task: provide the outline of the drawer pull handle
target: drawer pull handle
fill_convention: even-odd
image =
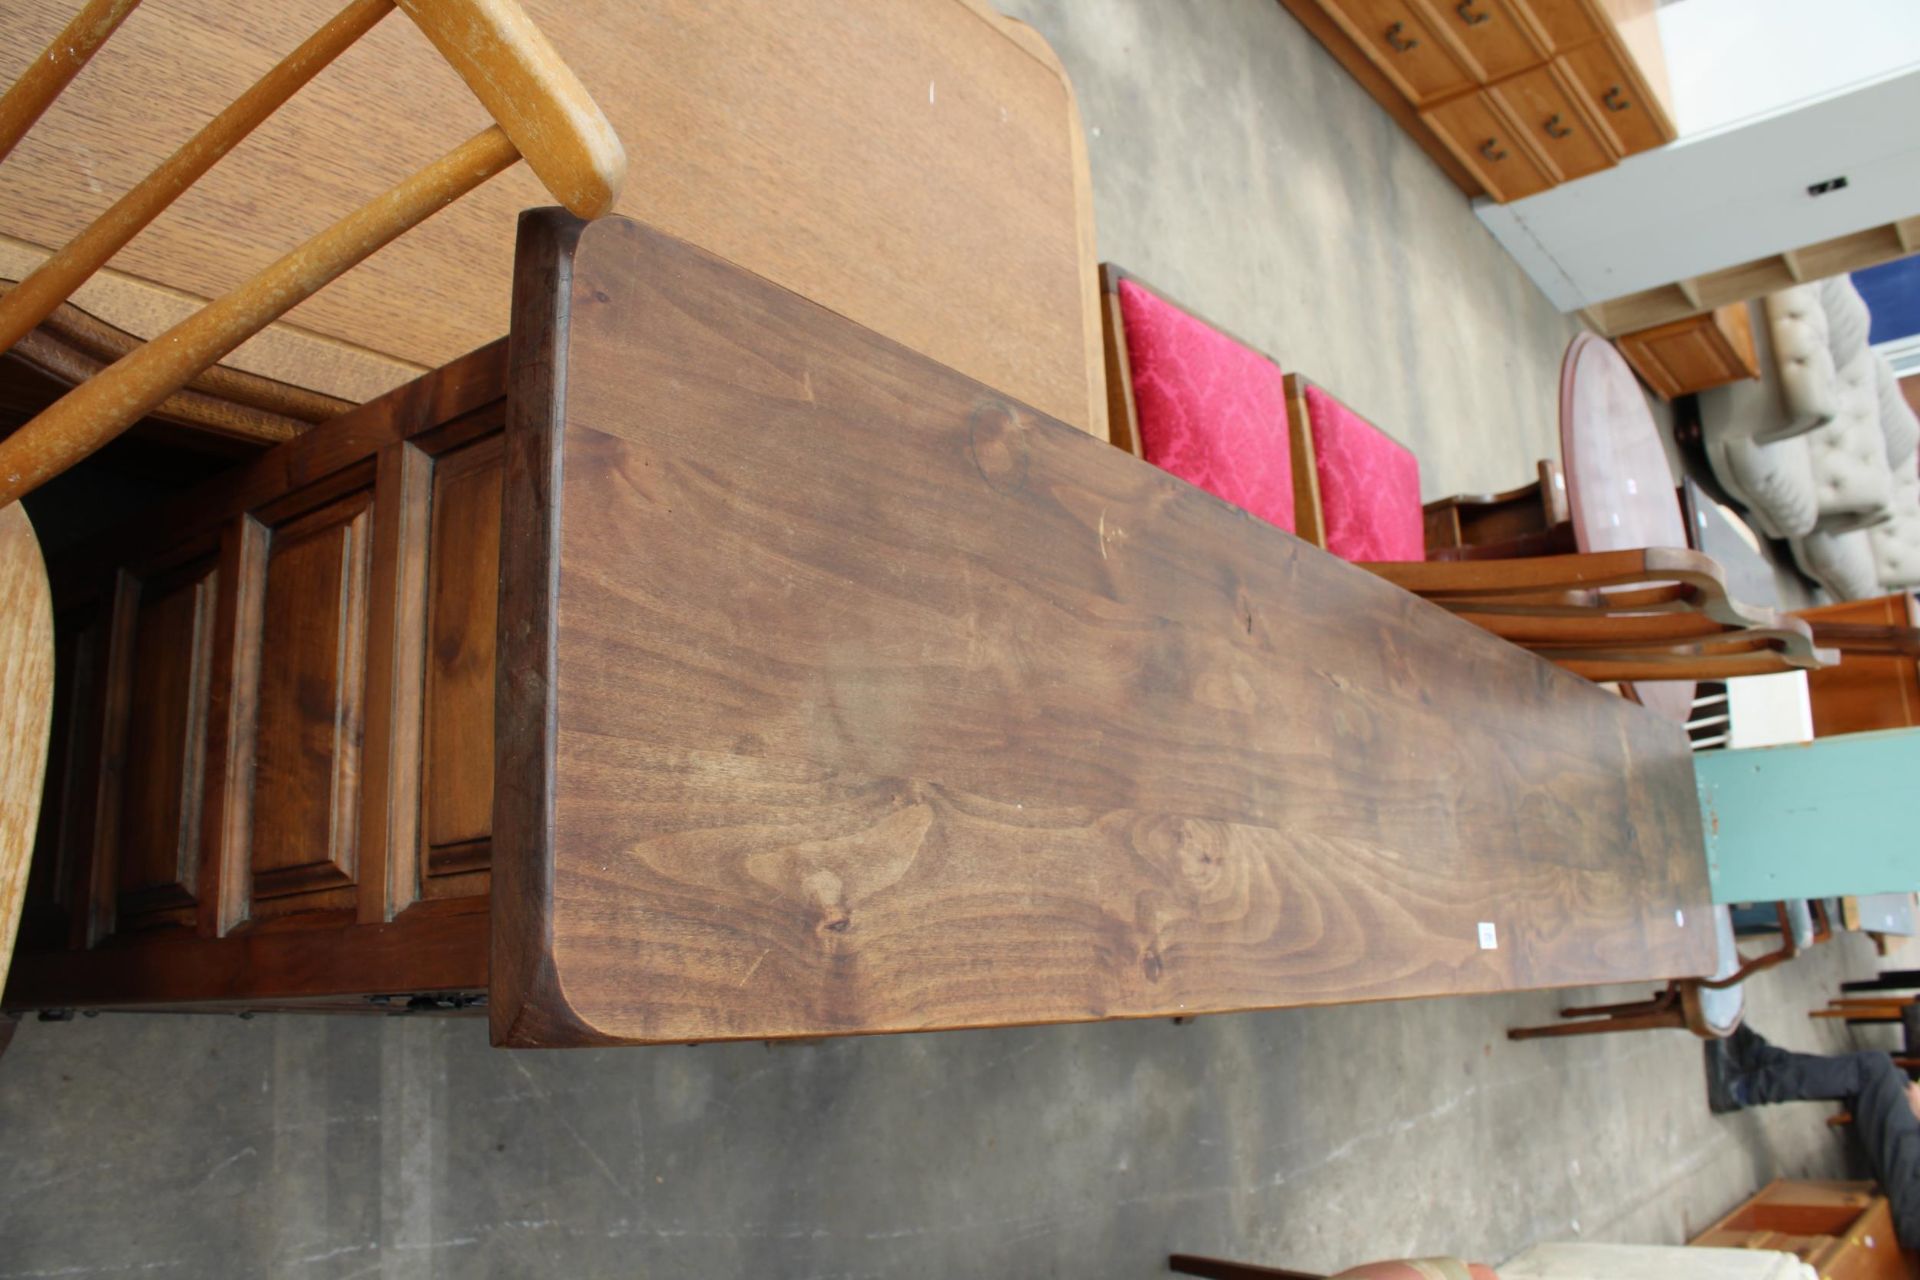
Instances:
[[[1462,0],[1456,7],[1456,11],[1466,25],[1472,26],[1484,23],[1490,19],[1491,15],[1485,12],[1475,12],[1472,7],[1473,0]]]
[[[1615,112],[1625,111],[1631,107],[1631,103],[1625,100],[1621,87],[1617,85],[1610,88],[1604,96],[1603,101],[1608,110]]]
[[[1496,138],[1489,138],[1481,144],[1479,151],[1488,161],[1497,162],[1503,160],[1509,155],[1505,149],[1498,147]]]
[[[1417,38],[1411,39],[1403,38],[1404,23],[1396,21],[1386,30],[1385,35],[1386,42],[1394,51],[1404,53],[1418,47],[1420,42]]]
[[[1561,115],[1557,112],[1545,122],[1544,129],[1548,136],[1557,139],[1569,137],[1574,131],[1571,127],[1563,125]]]

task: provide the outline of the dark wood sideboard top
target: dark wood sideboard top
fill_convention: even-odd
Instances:
[[[509,378],[493,843],[491,1012],[496,1043],[552,1046],[825,1035],[1162,1015],[1662,978],[1709,972],[1715,949],[1691,764],[1681,729],[1095,440],[696,248],[618,217],[583,226],[550,210],[522,216]]]

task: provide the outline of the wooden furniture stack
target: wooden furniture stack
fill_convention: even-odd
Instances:
[[[1677,135],[1660,97],[1665,87],[1656,34],[1630,51],[1620,18],[1651,34],[1651,4],[1644,0],[1281,0],[1466,192],[1505,203],[1614,165],[1622,158],[1670,142]]]
[[[1697,1247],[1766,1249],[1793,1254],[1812,1266],[1826,1280],[1907,1280],[1920,1275],[1920,1254],[1899,1247],[1888,1203],[1874,1183],[1776,1179],[1688,1243]]]
[[[62,657],[50,791],[8,1007],[491,1007],[498,1043],[554,1046],[820,1035],[1144,1016],[1664,978],[1710,970],[1715,953],[1688,745],[1676,727],[993,390],[693,247],[618,217],[588,225],[542,210],[523,220],[514,334],[136,520],[52,565]]]

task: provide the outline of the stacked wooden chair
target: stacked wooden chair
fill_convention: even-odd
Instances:
[[[1102,268],[1113,436],[1138,455],[1503,637],[1595,681],[1700,680],[1818,668],[1838,660],[1801,620],[1734,600],[1717,563],[1684,547],[1574,554],[1563,477],[1550,461],[1539,464],[1537,481],[1505,493],[1447,498],[1422,506],[1418,462],[1410,451],[1324,390],[1298,374],[1284,374],[1270,359],[1110,264]]]
[[[92,453],[168,401],[182,413],[211,412],[186,389],[237,347],[376,250],[523,158],[558,202],[583,219],[610,211],[625,176],[625,152],[597,105],[513,0],[352,0],[79,234],[0,298],[0,354],[26,342],[42,364],[52,361],[85,380],[0,442],[0,982],[5,979],[35,825],[51,709],[52,633],[50,600],[38,542],[17,500]],[[458,72],[495,121],[466,142],[292,250],[246,282],[144,345],[73,344],[77,313],[62,307],[80,285],[298,90],[398,6]],[[140,0],[86,0],[71,21],[0,99],[0,163],[135,8]],[[260,439],[299,431],[307,422],[256,415],[243,425]],[[230,391],[247,376],[231,374],[216,384]]]

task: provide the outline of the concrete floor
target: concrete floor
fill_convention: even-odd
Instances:
[[[480,1023],[413,1019],[122,1017],[23,1027],[0,1066],[0,1278],[68,1276],[1156,1276],[1170,1250],[1215,1253],[1326,1271],[1370,1257],[1445,1252],[1498,1260],[1541,1238],[1678,1242],[1773,1174],[1837,1174],[1848,1150],[1812,1104],[1719,1120],[1704,1109],[1697,1043],[1682,1032],[1512,1045],[1506,1026],[1550,1020],[1561,998],[1536,994],[1145,1023],[857,1040],[777,1048],[753,1045],[539,1054],[489,1051]],[[1431,494],[1509,485],[1552,452],[1557,360],[1575,325],[1552,311],[1423,156],[1272,0],[1019,0],[1012,7],[1050,38],[1076,80],[1090,136],[1102,252],[1330,386],[1413,445]],[[1753,1023],[1792,1046],[1838,1049],[1842,1033],[1804,1018],[1842,979],[1873,967],[1866,944],[1850,937],[1752,983]]]

